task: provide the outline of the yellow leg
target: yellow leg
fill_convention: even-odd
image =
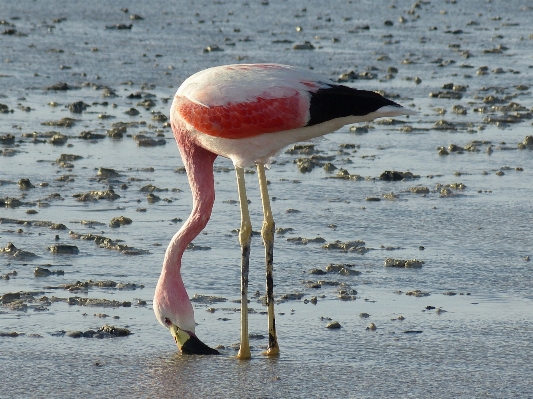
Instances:
[[[248,286],[249,264],[249,258],[252,228],[249,215],[248,204],[245,185],[244,171],[241,167],[236,167],[236,171],[241,214],[241,226],[239,235],[239,239],[241,247],[241,337],[240,348],[236,358],[243,359],[249,359],[251,356],[249,341],[248,326]]]
[[[257,168],[261,195],[263,207],[264,219],[261,232],[265,249],[266,277],[266,286],[267,294],[266,294],[268,314],[268,321],[269,341],[267,350],[263,354],[267,356],[275,356],[279,354],[279,348],[277,338],[275,323],[274,307],[273,284],[273,251],[275,223],[272,214],[268,192],[264,164],[257,164]]]

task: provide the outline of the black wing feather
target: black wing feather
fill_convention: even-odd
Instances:
[[[323,88],[311,94],[310,105],[310,118],[306,126],[311,126],[329,121],[338,118],[350,116],[363,116],[375,111],[384,106],[394,106],[401,107],[400,105],[372,91],[360,90],[341,85],[334,85],[328,88]]]

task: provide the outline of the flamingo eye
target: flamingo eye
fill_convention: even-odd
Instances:
[[[165,318],[164,321],[166,325],[170,326],[172,324],[169,318]]]

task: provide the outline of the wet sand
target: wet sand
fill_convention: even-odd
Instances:
[[[269,397],[531,397],[532,261],[533,102],[531,98],[533,9],[528,2],[392,2],[378,6],[373,2],[253,2],[211,4],[116,2],[111,5],[74,2],[59,7],[55,1],[20,1],[6,4],[0,27],[0,372],[7,377],[0,397],[107,397],[126,393],[132,397]],[[274,260],[276,311],[281,357],[267,360],[259,354],[267,343],[263,249],[258,235],[252,239],[250,325],[253,360],[246,362],[235,361],[239,331],[239,292],[238,199],[232,163],[225,159],[215,161],[216,201],[211,221],[184,256],[183,277],[195,307],[198,337],[224,354],[217,357],[180,356],[170,335],[157,322],[150,307],[167,243],[190,213],[191,200],[186,175],[167,120],[169,101],[184,78],[205,67],[238,62],[276,62],[302,66],[356,88],[377,90],[420,115],[345,127],[324,139],[282,152],[267,174],[277,230]],[[247,177],[253,227],[259,232],[262,219],[257,177],[252,169]]]

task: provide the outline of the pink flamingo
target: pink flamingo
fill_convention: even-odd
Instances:
[[[252,228],[249,216],[243,168],[255,165],[257,169],[264,215],[262,234],[266,257],[266,278],[269,342],[265,355],[274,356],[280,354],[275,326],[272,271],[274,224],[269,199],[264,165],[286,146],[333,132],[345,125],[381,117],[417,114],[374,92],[354,89],[333,82],[307,70],[278,64],[244,64],[220,66],[200,71],[184,81],[177,91],[170,110],[172,129],[186,169],[193,198],[192,212],[181,228],[173,237],[166,251],[162,270],[154,296],[154,311],[161,324],[169,329],[180,351],[189,354],[218,354],[217,350],[210,348],[196,337],[194,313],[180,273],[182,255],[187,246],[205,227],[210,217],[215,197],[213,169],[214,160],[219,155],[231,159],[236,170],[241,216],[239,239],[241,246],[241,342],[237,358],[244,359],[251,357],[248,336],[248,301],[247,297],[250,243]]]

